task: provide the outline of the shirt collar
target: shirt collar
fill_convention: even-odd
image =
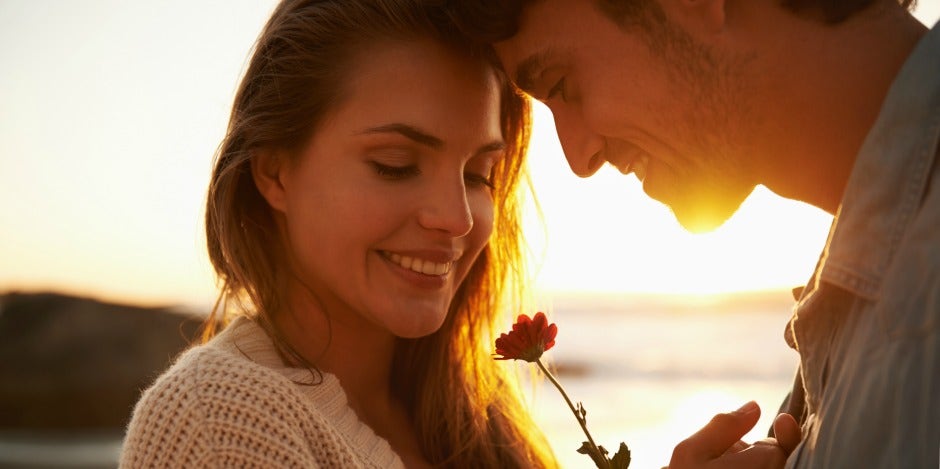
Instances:
[[[909,222],[922,200],[936,155],[940,136],[940,21],[918,43],[892,84],[875,124],[863,143],[852,171],[825,250],[816,279],[831,283],[869,299],[878,298],[883,273],[889,264]]]

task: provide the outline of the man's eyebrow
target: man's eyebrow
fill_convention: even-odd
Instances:
[[[371,127],[359,133],[362,134],[391,133],[396,133],[405,137],[415,142],[435,150],[440,150],[444,145],[443,140],[417,128],[407,124],[395,123],[375,127]]]
[[[545,67],[548,58],[552,52],[551,50],[545,50],[529,56],[521,62],[517,67],[514,80],[518,88],[527,93],[532,94],[536,79],[540,76]]]

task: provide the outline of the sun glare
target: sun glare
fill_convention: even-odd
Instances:
[[[0,116],[0,194],[6,202],[0,209],[0,288],[86,290],[112,297],[156,301],[203,301],[214,296],[199,223],[210,158],[224,131],[232,96],[248,50],[275,2],[240,2],[237,8],[188,12],[190,4],[170,5],[141,14],[138,4],[62,3],[53,16],[27,2],[8,4],[0,32],[10,43],[29,43],[29,48],[8,47],[0,51],[6,69],[0,76],[0,102],[7,104]],[[532,246],[537,290],[592,292],[711,293],[786,287],[802,284],[811,273],[832,217],[814,208],[782,199],[760,187],[727,224],[711,234],[693,235],[683,230],[665,207],[645,197],[637,180],[608,168],[586,181],[573,176],[564,160],[548,111],[537,103],[531,155],[531,174],[544,214],[544,226],[529,207],[525,232]],[[920,1],[914,14],[931,26],[940,15],[940,2]],[[219,17],[221,28],[207,29],[204,17]],[[159,35],[171,23],[179,34]],[[196,75],[172,72],[199,69]]]
[[[550,113],[544,106],[536,103],[534,132],[530,153],[530,165],[535,195],[544,215],[539,219],[533,206],[527,213],[527,234],[532,250],[538,289],[557,291],[624,292],[707,294],[785,288],[803,284],[811,273],[825,240],[832,217],[808,205],[780,198],[760,186],[725,225],[710,233],[692,234],[681,227],[666,206],[649,199],[634,176],[624,176],[608,165],[591,178],[581,179],[573,175],[568,168],[556,136]]]
[[[672,435],[692,435],[708,422],[717,413],[730,412],[744,404],[746,400],[742,397],[723,389],[714,388],[712,389],[704,389],[687,396],[673,409],[669,418],[663,425],[665,432]]]

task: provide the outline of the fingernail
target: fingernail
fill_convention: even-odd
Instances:
[[[749,401],[741,407],[732,413],[740,415],[745,415],[753,413],[759,411],[759,405],[754,401]]]

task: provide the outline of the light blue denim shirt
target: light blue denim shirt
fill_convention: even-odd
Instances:
[[[787,468],[937,468],[940,463],[940,160],[940,22],[918,44],[892,84],[875,125],[863,143],[814,277],[804,290],[787,330],[786,339],[800,353],[802,389],[795,388],[790,410],[803,418],[803,441],[788,460]],[[799,391],[805,391],[805,407],[800,406]]]

